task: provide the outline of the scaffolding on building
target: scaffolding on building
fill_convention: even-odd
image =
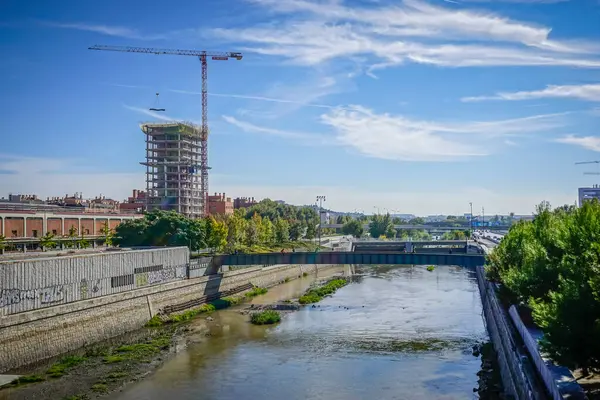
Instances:
[[[149,211],[154,209],[173,210],[190,218],[199,218],[205,215],[207,194],[207,188],[202,175],[202,171],[207,171],[210,167],[202,165],[203,153],[208,134],[203,131],[202,127],[186,122],[167,122],[165,123],[145,123],[140,126],[146,137],[146,161],[139,163],[146,166],[146,209]]]

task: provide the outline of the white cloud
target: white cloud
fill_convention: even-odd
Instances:
[[[249,0],[267,11],[295,17],[264,25],[247,28],[225,29],[221,28],[212,30],[215,36],[234,43],[247,43],[246,51],[286,58],[300,65],[317,65],[334,59],[367,56],[376,67],[382,68],[409,62],[446,66],[491,66],[528,65],[535,66],[554,65],[599,68],[600,61],[596,54],[600,46],[582,41],[557,41],[549,38],[551,29],[531,23],[516,21],[487,12],[436,6],[421,1],[405,0],[401,5],[354,8],[344,6],[340,0],[319,1],[313,0]]]
[[[231,116],[223,116],[224,120],[245,132],[269,135],[292,140],[308,145],[327,145],[350,148],[364,155],[383,159],[407,161],[451,161],[470,157],[487,155],[491,144],[495,138],[502,138],[505,144],[508,136],[515,136],[550,130],[562,126],[562,118],[566,113],[536,115],[522,118],[492,121],[452,122],[434,122],[417,120],[406,117],[386,114],[377,114],[363,106],[353,106],[336,108],[321,116],[321,122],[333,129],[334,136],[320,135],[270,128],[239,120]]]
[[[506,92],[500,92],[492,96],[485,96],[465,97],[461,99],[464,102],[472,102],[492,100],[505,100],[510,101],[527,100],[545,98],[574,98],[582,100],[595,101],[600,101],[600,84],[585,84],[581,85],[548,85],[545,89],[530,91]]]
[[[592,136],[580,136],[568,135],[561,138],[555,139],[556,142],[582,147],[591,151],[600,152],[600,137]]]

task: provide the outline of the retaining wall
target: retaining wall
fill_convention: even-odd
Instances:
[[[0,372],[4,372],[86,346],[143,327],[147,321],[166,307],[182,304],[207,296],[249,285],[266,287],[274,285],[288,278],[292,279],[301,276],[303,272],[313,273],[317,271],[317,265],[286,265],[267,267],[252,267],[215,275],[173,281],[102,296],[98,296],[79,301],[39,308],[34,310],[8,315],[0,319]],[[330,268],[332,265],[320,265],[318,269]]]
[[[521,349],[521,345],[515,341],[515,334],[505,311],[500,304],[496,295],[494,284],[485,279],[483,267],[478,267],[476,271],[478,284],[482,302],[487,329],[492,343],[497,354],[499,367],[505,393],[513,399],[518,400],[541,400],[547,398],[544,389],[540,388],[536,377],[525,352]]]

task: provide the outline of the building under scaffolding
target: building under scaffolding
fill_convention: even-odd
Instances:
[[[193,124],[180,122],[170,123],[150,123],[142,124],[141,128],[146,136],[146,161],[140,163],[146,167],[146,175],[147,189],[146,204],[147,210],[158,209],[176,211],[190,218],[198,218],[205,215],[205,204],[207,189],[207,167],[202,165],[203,158],[201,153],[203,149],[202,142],[206,141],[206,137],[202,137],[202,128]]]

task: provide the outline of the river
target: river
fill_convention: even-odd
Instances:
[[[354,282],[318,304],[286,315],[277,327],[252,326],[236,307],[214,313],[210,322],[203,318],[190,322],[194,343],[184,348],[150,376],[112,397],[121,400],[162,399],[277,399],[293,400],[308,399],[347,400],[360,399],[473,399],[481,361],[471,353],[472,345],[487,338],[482,316],[481,304],[474,272],[461,267],[440,266],[429,272],[424,266],[361,266],[356,268]],[[310,276],[279,285],[253,301],[259,303],[267,303],[300,296],[316,278]]]

